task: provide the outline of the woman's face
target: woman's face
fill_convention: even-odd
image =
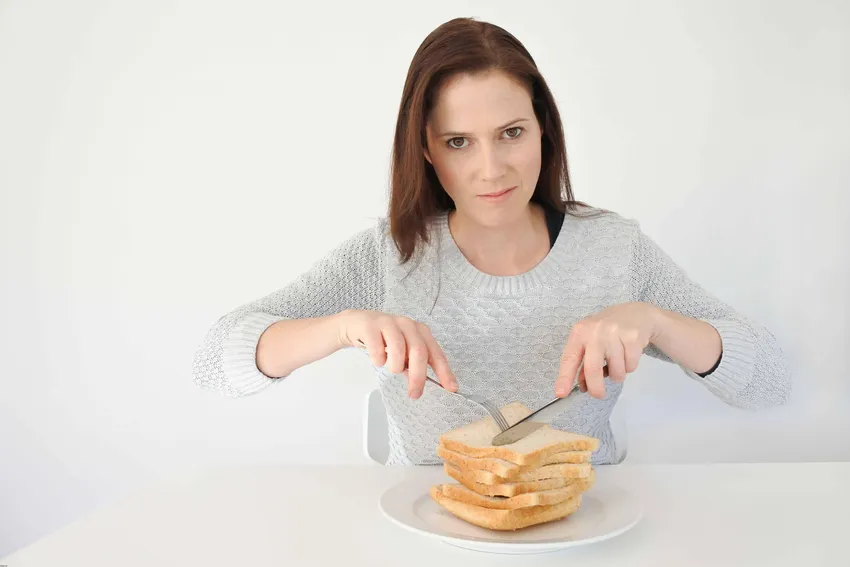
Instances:
[[[538,180],[541,166],[541,129],[534,113],[529,92],[525,87],[503,72],[492,71],[476,75],[461,74],[451,79],[441,89],[426,125],[427,147],[424,155],[432,165],[440,182],[455,203],[458,213],[481,225],[493,227],[516,220],[525,214]]]

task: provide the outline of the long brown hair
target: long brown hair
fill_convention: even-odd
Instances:
[[[420,242],[428,242],[428,221],[437,214],[454,208],[454,203],[442,187],[431,164],[423,157],[426,145],[425,126],[440,88],[448,79],[460,73],[472,74],[495,70],[506,72],[527,86],[532,97],[533,109],[543,131],[540,175],[531,200],[555,211],[570,214],[585,204],[574,200],[569,177],[562,122],[553,96],[530,54],[518,39],[499,26],[469,18],[456,18],[441,25],[431,32],[420,45],[411,62],[403,89],[397,121],[393,147],[389,209],[390,230],[403,264],[411,258]]]

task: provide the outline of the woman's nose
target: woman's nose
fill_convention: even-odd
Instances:
[[[481,150],[480,174],[483,181],[492,181],[501,178],[504,174],[506,169],[505,158],[496,147],[492,147]]]

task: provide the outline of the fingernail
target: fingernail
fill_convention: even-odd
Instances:
[[[556,396],[561,397],[565,395],[566,394],[566,390],[564,386],[560,385],[556,387]]]

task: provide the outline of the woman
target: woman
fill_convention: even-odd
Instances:
[[[454,19],[433,30],[415,53],[403,90],[394,143],[389,214],[372,228],[353,236],[288,286],[231,312],[216,323],[196,355],[194,369],[197,384],[235,396],[249,395],[340,349],[364,344],[377,371],[390,426],[390,464],[436,464],[438,437],[443,432],[486,416],[478,407],[445,390],[478,393],[500,405],[519,400],[532,410],[580,385],[577,401],[552,426],[598,437],[602,444],[593,458],[596,465],[619,460],[608,420],[627,375],[635,370],[642,353],[673,362],[725,403],[747,409],[783,404],[790,394],[790,378],[781,352],[769,331],[740,315],[695,284],[631,220],[575,202],[570,185],[562,125],[553,96],[530,55],[519,41],[498,26],[467,19]],[[429,371],[445,388],[424,381]]]

